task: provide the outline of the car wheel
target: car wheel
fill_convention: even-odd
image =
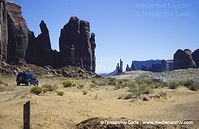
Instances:
[[[18,87],[20,84],[18,81],[17,83]]]
[[[29,80],[27,83],[26,81],[26,86],[29,86],[30,84]]]
[[[40,85],[39,84],[38,80],[36,83],[36,86]]]

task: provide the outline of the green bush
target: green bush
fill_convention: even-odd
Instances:
[[[65,87],[69,87],[76,86],[75,82],[74,84],[72,80],[65,80],[63,83],[64,88]]]
[[[39,86],[35,86],[31,88],[30,92],[34,94],[38,95],[43,92],[43,88]]]
[[[43,88],[43,93],[46,93],[47,91],[47,89]]]
[[[56,91],[57,95],[63,96],[64,92],[62,91]]]
[[[127,85],[129,88],[129,92],[133,93],[135,95],[146,94],[150,94],[151,93],[151,89],[155,88],[154,87],[152,84],[148,83],[142,83],[132,82]]]
[[[45,84],[43,86],[42,84],[42,88],[47,92],[48,91],[54,91],[58,88],[57,87],[56,85]]]

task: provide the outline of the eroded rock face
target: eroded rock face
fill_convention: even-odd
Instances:
[[[95,35],[96,34],[92,33],[90,38],[90,27],[89,22],[81,20],[78,19],[80,18],[75,17],[71,17],[69,21],[61,30],[60,38],[59,41],[60,49],[60,53],[64,63],[61,65],[79,66],[77,67],[85,68],[86,70],[94,72],[95,70],[96,65],[95,62],[95,50],[96,46],[95,39]]]
[[[41,32],[38,36],[39,37],[35,37],[33,32],[29,32],[28,36],[29,38],[29,43],[27,51],[26,58],[27,63],[35,64],[41,66],[51,65],[52,63],[52,53],[50,40],[49,33],[48,29],[44,21],[42,20],[40,24],[40,28]]]
[[[26,62],[30,64],[34,64],[40,66],[45,66],[49,65],[55,68],[58,68],[66,66],[77,66],[87,70],[88,71],[95,72],[95,65],[96,67],[95,58],[95,50],[96,46],[95,39],[95,35],[93,32],[90,36],[90,27],[89,22],[81,20],[76,17],[71,17],[69,21],[63,28],[61,31],[59,43],[60,47],[60,52],[56,51],[57,50],[52,50],[51,45],[49,33],[47,26],[43,20],[41,21],[40,26],[41,33],[36,37],[35,37],[34,33],[29,30],[23,17],[22,18],[21,8],[18,4],[10,3],[5,0],[0,0],[0,44],[0,62],[4,61],[11,64],[25,64]]]
[[[185,49],[184,51],[180,49],[179,50],[178,49],[174,55],[174,69],[182,69],[191,68],[195,68],[196,66],[196,65],[192,57],[192,51],[188,49]]]
[[[198,69],[199,67],[199,49],[195,50],[192,54],[193,59],[195,62]]]
[[[6,1],[4,0],[0,0],[0,62],[2,61],[6,61],[7,59],[7,48],[8,36],[7,21],[7,16]]]
[[[90,43],[91,43],[92,57],[92,72],[95,72],[96,66],[96,60],[95,51],[96,45],[95,38],[95,34],[93,33],[91,33]]]
[[[33,32],[29,32],[29,44],[26,56],[26,61],[29,63],[35,64],[40,66],[44,66],[49,65],[55,68],[57,68],[67,66],[77,66],[85,69],[89,71],[95,72],[95,47],[96,49],[95,36],[93,32],[90,38],[90,30],[89,23],[85,21],[80,21],[79,18],[75,17],[71,17],[69,21],[61,30],[60,36],[59,40],[60,52],[51,49],[51,45],[50,41],[49,32],[47,27],[44,21],[41,21],[40,26],[41,32],[42,33],[37,36],[39,37],[35,37]]]
[[[12,3],[7,2],[6,6],[7,12],[7,16],[8,34],[8,38],[7,55],[7,62],[18,64],[26,62],[25,61],[26,50],[28,45],[28,28],[25,21],[23,17],[22,18],[21,8],[19,5]]]
[[[80,55],[79,51],[78,51],[80,47],[79,42],[80,26],[80,22],[79,18],[75,17],[71,17],[69,21],[66,25],[64,25],[63,29],[61,29],[60,37],[59,40],[60,52],[62,57],[63,63],[62,65],[80,66]]]
[[[81,51],[80,57],[82,58],[83,64],[83,68],[86,68],[86,70],[91,71],[92,71],[92,53],[90,41],[90,27],[89,22],[85,21],[80,21],[80,30],[79,43],[81,44],[80,47],[80,53]]]

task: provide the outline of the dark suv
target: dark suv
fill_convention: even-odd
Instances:
[[[36,77],[33,73],[29,72],[20,72],[17,76],[16,80],[17,84],[17,85],[24,84],[28,86],[29,85],[38,85],[38,81]]]

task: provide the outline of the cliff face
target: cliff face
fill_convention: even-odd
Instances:
[[[28,28],[25,21],[23,17],[22,18],[21,8],[19,5],[12,3],[7,2],[6,7],[7,11],[8,33],[8,37],[7,56],[7,60],[8,62],[17,63],[24,63],[25,59],[26,51],[28,44]]]
[[[95,72],[95,48],[96,46],[95,41],[95,37],[94,33],[90,36],[90,29],[89,22],[81,20],[76,17],[71,17],[68,23],[61,29],[60,40],[59,39],[60,52],[56,51],[57,50],[52,50],[51,45],[49,33],[47,26],[44,21],[41,21],[40,26],[41,33],[36,37],[33,32],[29,31],[26,22],[22,16],[21,7],[16,4],[7,2],[6,0],[0,0],[0,58],[0,62],[4,61],[13,64],[23,64],[27,63],[34,64],[40,66],[44,66],[49,65],[55,68],[58,68],[66,66],[77,66],[85,69],[89,71]]]
[[[7,59],[7,49],[8,39],[8,35],[7,20],[7,16],[6,1],[4,0],[0,0],[0,60],[6,61]]]

